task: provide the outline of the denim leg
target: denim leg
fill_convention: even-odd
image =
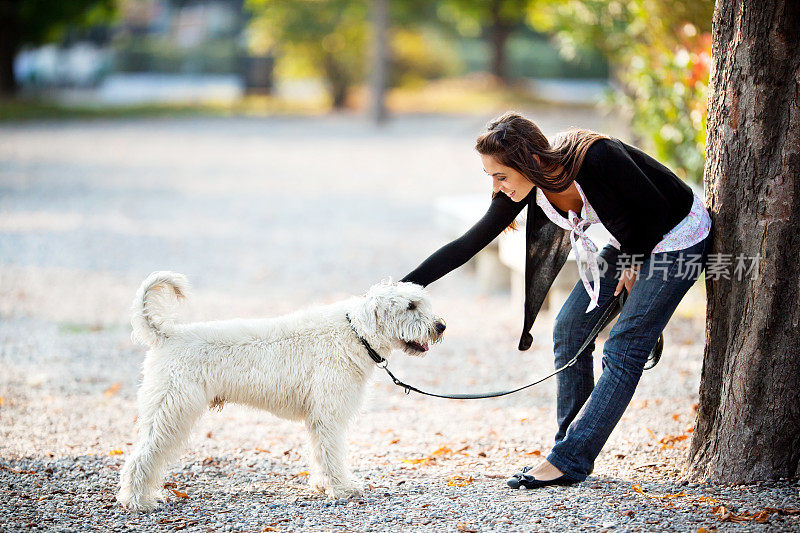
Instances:
[[[560,368],[573,358],[588,335],[597,323],[608,301],[612,297],[617,281],[615,273],[615,265],[619,251],[608,244],[601,252],[598,262],[601,268],[600,291],[597,308],[588,313],[585,312],[590,299],[581,281],[578,281],[560,310],[555,322],[553,332],[555,368]],[[563,439],[571,422],[588,398],[594,387],[593,362],[594,338],[573,365],[556,375],[557,384],[556,403],[558,430],[554,441],[558,442]],[[603,269],[604,263],[608,268]]]
[[[648,356],[680,301],[698,277],[699,272],[679,272],[684,266],[680,261],[687,255],[702,254],[704,264],[711,241],[707,239],[681,251],[652,254],[645,262],[618,319],[604,346],[603,371],[596,385],[568,428],[564,437],[556,442],[546,460],[571,477],[582,481],[592,472],[595,460],[628,405],[638,383]],[[648,275],[652,268],[654,275]]]

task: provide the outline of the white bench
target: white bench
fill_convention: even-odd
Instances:
[[[524,300],[525,222],[527,214],[525,209],[518,218],[519,229],[515,231],[506,231],[481,251],[468,264],[474,265],[480,289],[487,292],[511,291],[512,300],[520,306]],[[485,214],[490,201],[489,195],[478,194],[443,197],[435,201],[437,225],[453,238],[460,236]],[[547,309],[550,299],[562,303],[579,278],[574,253],[570,252],[567,262],[557,277],[542,308]],[[586,232],[600,248],[608,241],[610,235],[603,227],[595,225]]]
[[[455,238],[463,234],[483,216],[488,208],[490,200],[488,195],[479,194],[442,197],[436,200],[434,205],[437,226],[443,230],[451,238]],[[501,262],[499,257],[498,244],[499,239],[495,239],[466,264],[475,268],[479,287],[486,292],[493,292],[508,291],[511,285],[511,280],[509,267]]]

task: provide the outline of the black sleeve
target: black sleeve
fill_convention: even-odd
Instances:
[[[440,248],[415,269],[400,280],[404,282],[411,282],[426,286],[466,263],[471,258],[491,242],[506,228],[511,224],[527,203],[526,201],[515,202],[500,192],[493,199],[485,215],[462,236]]]

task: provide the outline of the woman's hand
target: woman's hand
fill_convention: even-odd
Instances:
[[[641,265],[631,265],[623,271],[615,290],[614,296],[620,293],[623,287],[625,288],[628,295],[630,294],[633,285],[637,278],[639,269]]]

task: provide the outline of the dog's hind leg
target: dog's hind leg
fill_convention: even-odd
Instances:
[[[191,386],[180,389],[168,383],[149,383],[146,376],[139,393],[139,434],[137,443],[133,452],[126,462],[120,474],[120,489],[116,499],[127,509],[137,511],[149,511],[155,508],[161,492],[161,482],[166,469],[173,460],[179,455],[192,427],[205,408],[205,396],[199,387]]]
[[[314,489],[325,493],[332,498],[339,498],[357,495],[363,492],[360,484],[355,481],[346,463],[346,450],[344,438],[346,426],[346,420],[319,420],[311,421],[307,419],[305,424],[308,432],[310,453],[311,471],[308,484]]]

